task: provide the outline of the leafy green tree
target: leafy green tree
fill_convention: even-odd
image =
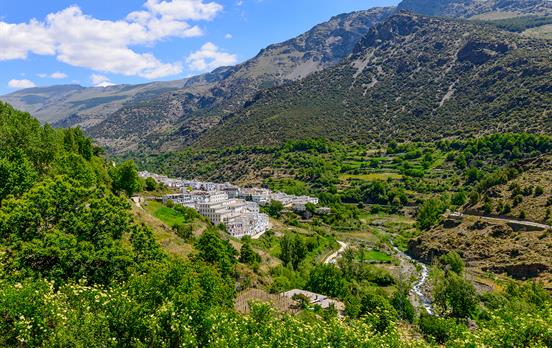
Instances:
[[[444,268],[448,270],[449,269],[459,275],[463,275],[462,274],[464,270],[464,263],[462,259],[458,253],[454,251],[451,251],[446,254],[442,255],[439,259],[439,261],[443,267]]]
[[[21,151],[15,150],[7,157],[0,157],[0,207],[3,199],[10,195],[19,195],[30,189],[37,179],[37,174],[32,165]]]
[[[285,265],[291,264],[294,269],[298,269],[299,265],[307,255],[308,251],[304,238],[297,234],[288,233],[284,235],[280,242],[280,258]]]
[[[125,192],[128,197],[130,197],[136,192],[140,191],[141,188],[137,170],[133,160],[129,160],[118,165],[110,170],[110,175],[112,179],[112,184],[114,192]]]
[[[435,303],[442,308],[448,313],[454,317],[461,318],[470,318],[475,312],[478,306],[478,298],[474,286],[460,275],[453,272],[450,272],[446,274],[445,278],[435,290]]]
[[[378,332],[384,332],[393,325],[397,318],[397,313],[386,297],[376,293],[375,291],[370,290],[364,294],[361,299],[361,308],[360,310],[361,314],[369,314],[368,319],[375,327]]]
[[[414,322],[416,312],[414,307],[410,301],[408,294],[408,290],[401,291],[396,291],[392,298],[390,303],[395,309],[399,318],[406,320],[411,323]]]
[[[281,202],[272,200],[269,205],[265,208],[267,213],[271,216],[275,218],[279,218],[281,215],[281,213],[284,208],[283,204]]]
[[[452,204],[459,207],[464,205],[466,203],[467,199],[466,193],[462,190],[458,192],[457,192],[452,196],[451,201]]]
[[[213,228],[208,228],[203,234],[196,243],[196,247],[199,251],[198,258],[210,264],[215,265],[221,270],[222,274],[226,275],[230,274],[236,262],[237,251],[231,246],[229,242],[221,238],[218,231]]]
[[[246,264],[251,265],[253,265],[260,262],[261,260],[260,256],[255,252],[251,246],[250,242],[246,242],[241,246],[239,261]]]
[[[64,175],[67,177],[80,182],[84,186],[92,186],[98,182],[93,166],[90,162],[86,161],[82,156],[75,153],[67,153],[60,156],[54,161],[53,172],[57,175]]]
[[[150,191],[155,191],[157,188],[157,183],[154,178],[149,177],[145,179],[145,188],[146,190],[152,192]]]
[[[436,342],[440,344],[444,344],[450,339],[454,332],[457,325],[454,319],[440,318],[423,312],[420,316],[418,325],[420,329],[426,337],[433,338]]]
[[[64,129],[64,136],[63,140],[65,149],[69,152],[77,154],[83,157],[84,159],[89,161],[93,155],[93,147],[91,139],[85,136],[84,132],[79,128]]]
[[[447,208],[447,204],[440,199],[436,198],[431,198],[423,203],[419,210],[417,218],[418,225],[421,229],[426,230],[437,224],[441,221],[441,216]]]
[[[333,265],[326,265],[324,264],[315,266],[311,271],[307,283],[307,288],[311,291],[333,297],[344,297],[346,294],[346,289],[347,283],[339,269]]]
[[[173,229],[178,236],[186,241],[191,239],[193,236],[193,230],[192,225],[184,223],[178,223],[173,226]]]
[[[109,284],[114,280],[126,279],[130,273],[130,269],[143,259],[152,259],[145,255],[150,251],[157,253],[159,248],[152,238],[151,232],[135,226],[128,211],[129,206],[126,201],[111,194],[102,187],[83,187],[80,182],[73,181],[65,177],[58,177],[38,184],[18,198],[6,199],[0,209],[0,236],[3,240],[3,245],[10,248],[9,267],[17,277],[29,275],[53,280],[58,284],[70,279],[75,280],[86,278],[90,283]],[[122,239],[125,234],[130,235],[132,246],[138,238],[137,234],[141,234],[141,244],[148,246],[133,250],[125,246]]]

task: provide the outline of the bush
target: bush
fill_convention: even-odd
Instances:
[[[252,249],[250,242],[246,242],[241,246],[239,261],[246,264],[251,265],[253,265],[260,262],[261,261],[261,257]]]
[[[155,191],[157,188],[157,183],[154,178],[148,177],[145,181],[145,187],[146,191]]]
[[[433,198],[424,202],[419,210],[417,220],[419,228],[423,230],[427,230],[440,222],[441,216],[446,210],[448,206],[442,199]]]
[[[193,229],[191,225],[189,224],[176,224],[173,228],[173,229],[177,235],[181,238],[185,240],[190,240],[193,236]]]
[[[442,344],[446,343],[450,339],[452,335],[453,329],[457,324],[453,319],[449,319],[441,318],[427,314],[428,313],[421,313],[419,321],[419,327],[422,332],[426,337],[433,338],[437,343]]]
[[[461,276],[453,272],[447,272],[445,278],[436,288],[434,292],[435,298],[435,303],[444,310],[445,313],[449,313],[451,316],[459,318],[469,318],[475,313],[479,301],[474,286],[468,281]]]
[[[383,332],[387,330],[397,318],[397,312],[390,303],[387,298],[371,290],[362,296],[360,303],[360,313],[368,316],[367,319],[375,328],[379,332]]]
[[[394,307],[400,319],[406,320],[411,323],[414,321],[415,315],[415,309],[409,299],[408,295],[408,291],[396,291],[391,301],[391,305]]]
[[[464,263],[462,259],[458,253],[454,251],[453,251],[441,256],[439,259],[441,265],[445,266],[445,268],[449,269],[459,275],[463,274],[464,267]]]

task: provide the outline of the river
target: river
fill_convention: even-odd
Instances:
[[[429,275],[429,270],[427,265],[416,260],[405,253],[401,251],[394,245],[394,249],[399,257],[411,262],[420,267],[421,271],[419,277],[413,285],[410,291],[415,294],[418,298],[423,307],[427,312],[429,314],[433,315],[433,309],[431,301],[423,292],[422,290],[428,279]]]

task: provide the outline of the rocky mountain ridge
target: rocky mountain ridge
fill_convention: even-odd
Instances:
[[[530,39],[517,34],[501,31],[491,26],[462,21],[402,13],[375,27],[362,39],[353,51],[353,55],[342,63],[294,83],[259,93],[247,107],[237,113],[227,115],[221,124],[202,135],[194,144],[209,147],[251,144],[266,145],[278,143],[285,139],[296,139],[312,137],[327,137],[338,141],[383,142],[390,140],[431,140],[449,136],[463,137],[495,132],[518,131],[537,132],[552,131],[550,112],[550,81],[552,70],[549,58],[552,50],[551,41]]]
[[[85,88],[75,86],[65,93],[49,94],[47,89],[39,88],[19,91],[1,98],[19,108],[31,112],[44,122],[54,122],[58,126],[81,126],[101,144],[119,151],[135,150],[137,144],[152,141],[147,147],[156,147],[155,141],[164,135],[174,133],[193,138],[195,134],[218,123],[222,114],[239,109],[258,90],[280,85],[303,78],[312,73],[336,64],[349,54],[357,42],[371,27],[392,15],[394,8],[375,8],[368,10],[338,15],[297,37],[261,50],[257,56],[239,65],[219,68],[211,73],[173,82],[161,82],[136,86],[121,85],[102,88]]]

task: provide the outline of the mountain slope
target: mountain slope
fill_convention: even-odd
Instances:
[[[394,12],[394,8],[377,8],[368,10],[339,15],[301,35],[285,42],[269,46],[252,59],[234,67],[224,68],[224,76],[219,80],[211,84],[204,84],[200,90],[195,84],[193,88],[184,88],[141,103],[134,103],[119,110],[100,124],[87,131],[103,145],[120,150],[134,149],[137,143],[141,142],[149,147],[162,146],[164,134],[179,134],[177,138],[185,142],[204,130],[218,123],[221,115],[238,109],[258,90],[280,85],[303,78],[312,73],[337,64],[350,53],[359,39],[363,37],[373,25],[386,19]]]
[[[522,15],[535,15],[552,14],[552,3],[547,0],[445,0],[403,0],[398,6],[398,10],[406,10],[425,15],[450,17],[457,18],[468,18],[476,16],[490,19],[500,17],[500,18],[511,17]]]
[[[349,54],[357,42],[374,24],[382,21],[392,15],[395,9],[390,7],[373,9],[338,15],[299,36],[282,43],[271,45],[264,49],[255,57],[237,66],[220,68],[210,73],[183,80],[135,85],[119,85],[95,88],[86,88],[76,85],[26,89],[1,97],[5,101],[23,110],[34,113],[42,122],[49,122],[59,127],[81,126],[99,142],[115,151],[133,150],[138,143],[150,147],[158,147],[161,137],[165,134],[177,133],[187,138],[194,138],[196,134],[217,124],[221,114],[238,109],[258,90],[300,79],[312,73],[336,64]]]
[[[165,92],[183,87],[193,82],[189,79],[169,82],[159,82],[137,85],[117,85],[105,87],[93,87],[87,88],[77,85],[63,85],[48,87],[39,87],[21,90],[1,97],[0,99],[11,104],[15,107],[24,110],[33,114],[42,122],[54,123],[59,122],[59,126],[69,126],[77,124],[85,128],[102,121],[108,115],[114,112],[127,103],[139,101],[155,97]]]
[[[475,134],[511,131],[552,132],[551,90],[552,66],[550,59],[552,45],[550,41],[531,40],[514,33],[500,31],[492,27],[473,23],[402,13],[375,27],[364,37],[354,51],[353,56],[337,66],[313,75],[301,81],[258,94],[246,109],[226,116],[221,124],[200,137],[195,144],[203,147],[248,144],[275,144],[284,140],[322,136],[346,142],[355,141],[365,143],[375,141],[418,139],[438,139],[444,136],[467,136]]]

